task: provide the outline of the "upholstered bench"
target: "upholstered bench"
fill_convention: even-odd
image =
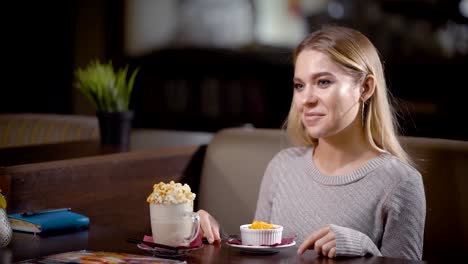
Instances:
[[[99,128],[97,118],[93,116],[73,115],[44,114],[30,113],[18,113],[16,114],[0,114],[0,148],[22,146],[83,140],[95,139],[99,139]]]
[[[216,134],[208,146],[204,159],[200,182],[198,206],[212,213],[219,221],[225,230],[230,233],[239,233],[239,225],[253,221],[259,187],[264,171],[271,158],[280,150],[290,146],[284,131],[277,129],[246,129],[236,128],[223,130]],[[403,144],[414,159],[423,177],[426,191],[427,211],[424,252],[423,259],[434,260],[441,258],[446,260],[448,256],[459,256],[463,258],[468,246],[468,191],[464,190],[468,187],[468,142],[442,139],[407,137],[401,137]]]

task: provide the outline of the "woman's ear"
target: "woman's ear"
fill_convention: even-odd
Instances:
[[[376,85],[376,81],[374,76],[370,74],[369,74],[364,81],[362,85],[361,99],[364,101],[366,101],[374,94]]]

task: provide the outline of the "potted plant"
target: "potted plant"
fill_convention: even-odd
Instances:
[[[129,110],[130,97],[133,89],[135,78],[139,69],[134,69],[127,81],[128,65],[115,71],[111,61],[106,64],[99,63],[96,59],[83,69],[79,68],[75,71],[75,81],[74,86],[96,107],[100,130],[101,144],[107,144],[118,145],[124,147],[128,147],[130,138],[131,122],[133,118],[133,111]]]

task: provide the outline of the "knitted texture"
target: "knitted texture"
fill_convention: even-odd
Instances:
[[[421,259],[423,246],[423,237],[426,209],[425,193],[421,175],[417,170],[389,154],[382,154],[351,173],[339,176],[328,176],[321,173],[315,165],[312,158],[313,149],[301,147],[282,150],[270,161],[263,178],[258,199],[255,220],[266,221],[284,226],[283,236],[297,236],[297,243],[301,243],[312,233],[328,225],[336,233],[336,256],[362,256],[367,254],[410,259]]]

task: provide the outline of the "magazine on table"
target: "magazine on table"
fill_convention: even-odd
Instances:
[[[148,256],[116,252],[94,251],[83,250],[79,251],[73,251],[26,260],[15,263],[26,264],[49,264],[72,263],[115,264],[125,263],[132,264],[163,264],[186,263],[185,261],[179,260],[166,259]]]

